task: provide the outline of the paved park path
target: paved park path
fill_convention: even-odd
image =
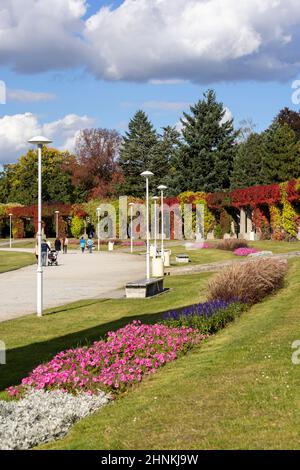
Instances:
[[[91,254],[72,251],[66,255],[60,254],[59,259],[59,266],[48,267],[44,268],[44,308],[50,308],[85,299],[104,298],[122,298],[125,293],[124,287],[127,282],[142,278],[145,274],[145,257],[115,252],[95,252]],[[36,264],[21,269],[0,274],[0,322],[35,312],[36,306]],[[14,248],[10,250],[6,248],[0,251],[34,252],[30,249],[20,249]]]

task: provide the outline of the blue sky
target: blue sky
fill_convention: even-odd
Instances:
[[[52,34],[50,25],[46,35],[42,29],[40,49],[36,30],[32,42],[28,31],[28,47],[21,33],[28,27],[21,10],[19,22],[20,43],[15,33],[7,39],[10,55],[9,60],[5,46],[0,46],[0,79],[7,85],[7,103],[0,106],[0,164],[15,160],[27,148],[21,142],[31,130],[48,131],[58,147],[72,147],[72,136],[83,127],[97,126],[117,129],[123,133],[129,120],[137,109],[144,109],[157,129],[178,123],[183,111],[199,99],[207,88],[215,88],[218,98],[230,110],[237,126],[243,118],[252,118],[259,130],[265,129],[279,110],[284,106],[299,109],[292,101],[292,83],[297,78],[300,61],[298,43],[294,47],[293,38],[297,39],[300,14],[295,19],[294,0],[279,1],[279,7],[290,3],[292,17],[281,19],[271,0],[259,0],[271,11],[261,13],[261,25],[257,20],[257,8],[252,11],[247,3],[242,0],[248,16],[236,11],[234,2],[226,0],[228,20],[219,29],[214,9],[216,0],[208,0],[210,9],[199,11],[199,32],[201,28],[201,19],[205,14],[212,25],[205,37],[198,33],[196,16],[202,0],[176,0],[185,10],[187,24],[182,24],[181,13],[170,0],[146,0],[132,0],[109,2],[102,0],[89,0],[89,8],[84,0],[54,0],[58,8],[65,8],[61,2],[70,3],[62,21],[61,10],[57,11],[56,23],[62,22]],[[153,24],[165,21],[165,36],[160,28],[151,30]],[[4,0],[3,12],[7,13],[13,0]],[[267,14],[271,30],[262,23]],[[280,31],[275,38],[271,35],[276,25]],[[40,11],[41,21],[47,21],[47,14]],[[111,9],[106,13],[99,9],[108,5]],[[89,29],[88,22],[92,16],[93,26]],[[177,33],[172,27],[178,20]],[[158,12],[161,2],[165,8]],[[212,45],[206,46],[208,36]],[[75,35],[81,42],[75,43]],[[29,4],[34,0],[23,0]]]

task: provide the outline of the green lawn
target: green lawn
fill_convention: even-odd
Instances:
[[[277,295],[254,307],[237,321],[190,353],[164,368],[113,404],[77,424],[63,440],[48,444],[41,448],[55,449],[300,449],[300,367],[291,363],[291,343],[300,337],[299,314],[300,260],[292,260],[286,288]]]
[[[66,438],[40,447],[50,449],[268,449],[300,448],[300,366],[291,365],[291,342],[300,338],[299,313],[300,260],[295,259],[290,262],[290,270],[285,288],[275,296],[252,308],[234,323],[183,357],[165,367],[107,407],[75,425]],[[94,340],[109,330],[117,328],[135,318],[140,318],[144,321],[152,321],[165,309],[201,300],[205,297],[205,287],[211,273],[166,279],[166,285],[171,288],[170,292],[154,299],[129,301],[111,300],[83,302],[52,310],[45,318],[26,317],[0,324],[0,337],[6,341],[8,348],[8,361],[0,377],[0,391],[10,384],[15,384],[37,364],[48,359],[59,350]]]
[[[0,251],[0,273],[1,273],[18,269],[35,263],[35,258],[34,254],[28,253],[8,252],[4,251]]]

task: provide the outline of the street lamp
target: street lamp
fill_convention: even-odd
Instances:
[[[55,211],[56,217],[56,238],[58,238],[59,234],[58,224],[58,220],[59,210],[57,210]]]
[[[96,210],[97,214],[97,219],[98,217],[97,224],[97,229],[98,245],[98,251],[100,251],[100,213],[101,209],[99,206]]]
[[[163,193],[167,188],[168,187],[164,185],[160,185],[157,189],[161,191],[161,257],[164,263],[164,193]]]
[[[130,226],[130,231],[131,247],[131,253],[133,253],[133,208],[134,204],[132,201],[130,204],[129,202],[130,210],[130,221],[131,219]]]
[[[37,278],[37,316],[41,317],[43,310],[43,272],[41,252],[42,234],[42,146],[51,143],[52,141],[46,138],[41,136],[37,136],[29,140],[28,143],[35,145],[37,145],[38,151],[38,231],[37,235],[38,241],[38,255]]]
[[[154,202],[154,240],[155,256],[156,258],[157,250],[157,202],[159,199],[159,197],[157,196],[153,196],[152,199]]]
[[[13,214],[11,213],[9,214],[10,220],[10,248],[12,248],[12,218]]]
[[[148,171],[144,171],[141,175],[142,176],[146,179],[146,223],[147,239],[147,243],[146,264],[146,271],[147,279],[150,279],[150,253],[149,232],[149,178],[153,176],[154,176],[152,172]]]

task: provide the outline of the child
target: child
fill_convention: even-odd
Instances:
[[[93,243],[93,242],[92,238],[89,238],[87,244],[88,242],[88,248],[90,253],[92,253]]]
[[[82,253],[84,253],[86,244],[86,242],[84,238],[85,237],[81,237],[80,242],[80,246]]]

